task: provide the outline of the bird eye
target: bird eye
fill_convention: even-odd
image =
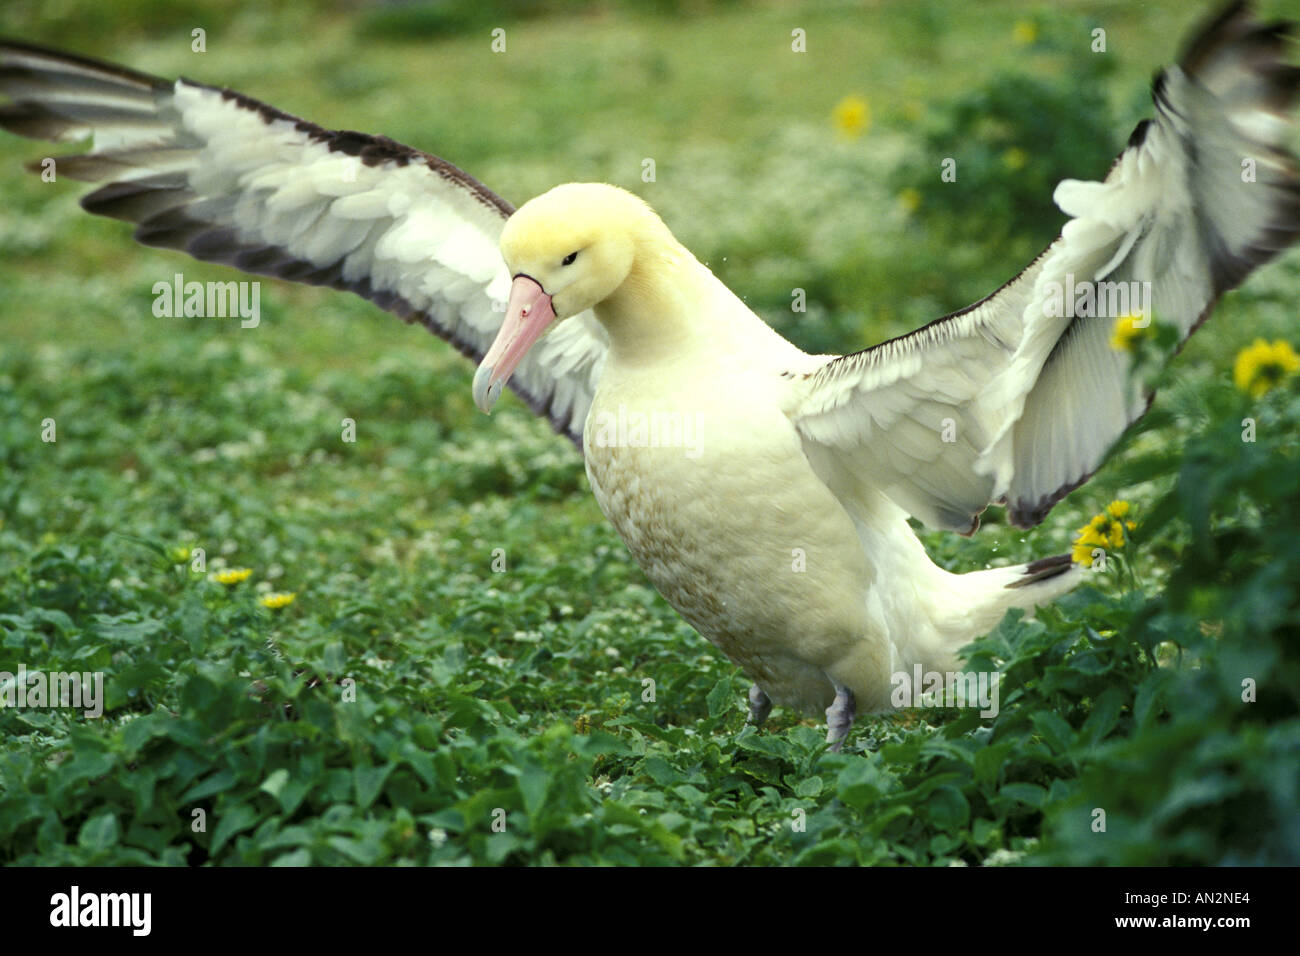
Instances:
[[[562,261],[562,265],[565,266],[571,265],[576,259],[578,255],[578,251],[574,251],[565,257]]]

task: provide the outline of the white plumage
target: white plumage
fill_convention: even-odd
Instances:
[[[444,160],[377,136],[320,128],[236,93],[181,80],[173,83],[55,51],[0,41],[0,126],[23,135],[62,140],[94,137],[92,152],[58,160],[61,174],[105,184],[82,200],[87,210],[137,223],[136,238],[260,274],[351,290],[442,336],[480,364],[472,392],[485,411],[507,384],[583,449],[597,501],[652,582],[685,618],[755,680],[751,716],[760,722],[773,701],[806,710],[827,708],[832,744],[839,746],[856,710],[888,707],[894,674],[955,669],[958,650],[1013,607],[1034,608],[1075,585],[1081,573],[1063,556],[1003,569],[952,575],[932,564],[906,519],[970,534],[988,503],[1006,503],[1011,521],[1030,526],[1090,474],[1150,399],[1130,380],[1128,356],[1109,345],[1114,318],[1078,318],[1053,306],[1077,283],[1150,289],[1154,318],[1190,336],[1220,295],[1293,242],[1300,227],[1300,186],[1287,148],[1298,71],[1283,62],[1288,24],[1260,25],[1240,2],[1217,17],[1154,85],[1155,118],[1140,125],[1103,183],[1063,182],[1054,199],[1071,218],[1059,239],[1018,276],[982,302],[899,338],[848,356],[809,356],[776,334],[687,251],[644,203],[614,186],[560,186],[517,210]]]

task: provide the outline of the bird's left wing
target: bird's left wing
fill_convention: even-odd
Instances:
[[[1283,62],[1290,24],[1258,25],[1245,3],[1233,3],[1196,38],[1179,65],[1162,72],[1154,84],[1155,118],[1140,124],[1103,183],[1064,181],[1054,200],[1071,218],[1056,241],[1018,277],[980,303],[898,338],[793,377],[789,410],[812,465],[842,500],[860,498],[867,487],[882,493],[928,525],[970,534],[987,503],[1004,501],[1011,521],[1024,527],[1038,523],[1058,500],[1093,474],[1127,426],[1143,414],[1150,399],[1130,377],[1130,355],[1111,346],[1118,312],[1131,312],[1135,294],[1149,318],[1175,326],[1182,341],[1204,321],[1217,298],[1296,240],[1300,230],[1300,179],[1287,145],[1300,71]],[[1091,287],[1091,318],[1071,306],[1085,302],[1075,287]]]
[[[198,259],[228,264],[247,272],[355,292],[410,322],[420,322],[477,363],[490,346],[503,320],[510,279],[496,245],[511,206],[479,182],[448,162],[377,135],[325,129],[242,95],[183,79],[171,82],[104,63],[19,42],[0,40],[0,92],[12,102],[0,105],[0,128],[28,137],[64,141],[94,137],[90,153],[55,158],[55,175],[104,184],[81,200],[87,211],[135,223],[135,238],[144,244],[181,250]],[[526,356],[508,385],[580,448],[582,429],[609,342],[589,312],[560,324]]]

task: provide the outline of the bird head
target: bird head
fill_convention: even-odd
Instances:
[[[473,390],[475,404],[486,413],[491,410],[509,378],[529,350],[544,333],[558,322],[596,307],[618,291],[630,275],[636,259],[638,242],[651,222],[663,228],[658,218],[640,198],[611,185],[585,183],[560,185],[522,205],[507,221],[500,242],[501,253],[513,279],[502,326],[475,374]]]

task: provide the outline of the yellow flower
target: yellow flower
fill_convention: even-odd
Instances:
[[[236,568],[215,572],[214,576],[218,583],[225,585],[233,585],[244,581],[250,577],[252,573],[251,569],[245,568]]]
[[[1099,530],[1096,526],[1090,524],[1081,529],[1078,537],[1075,543],[1081,545],[1089,547],[1106,547],[1109,542],[1108,535]]]
[[[259,598],[259,603],[263,606],[270,609],[280,609],[294,602],[297,593],[287,592],[273,592],[266,594]]]
[[[1085,544],[1077,543],[1073,546],[1071,555],[1072,561],[1085,567],[1091,567],[1093,560],[1093,547]]]
[[[1234,368],[1234,382],[1239,389],[1258,399],[1300,368],[1300,359],[1290,344],[1280,339],[1271,344],[1262,339],[1257,339],[1238,354]]]
[[[865,99],[856,95],[850,95],[843,98],[834,108],[832,114],[833,123],[843,136],[854,139],[866,132],[870,125],[871,118],[869,105]]]
[[[1120,550],[1126,546],[1125,529],[1132,530],[1136,527],[1135,521],[1122,521],[1131,509],[1129,502],[1117,499],[1111,502],[1103,512],[1092,517],[1087,524],[1079,528],[1071,553],[1073,561],[1086,567],[1092,567],[1094,550],[1099,548],[1103,550]]]
[[[907,187],[900,191],[898,198],[899,202],[909,214],[915,212],[921,203],[922,199],[921,194],[915,188]]]
[[[1110,343],[1113,350],[1131,352],[1139,340],[1145,337],[1150,337],[1154,332],[1150,318],[1139,315],[1127,314],[1121,316],[1117,319],[1113,328]]]
[[[1003,152],[1002,159],[1004,165],[1008,170],[1015,171],[1022,169],[1026,164],[1028,160],[1028,155],[1025,150],[1018,147],[1013,147]]]
[[[1037,38],[1038,32],[1037,26],[1034,22],[1025,20],[1020,20],[1013,26],[1012,35],[1013,40],[1016,45],[1026,46],[1034,43]]]

